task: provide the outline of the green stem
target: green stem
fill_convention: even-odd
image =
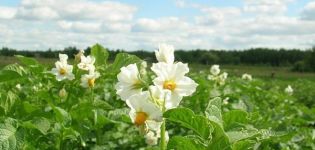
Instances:
[[[165,121],[163,118],[163,122],[161,126],[161,130],[160,128],[161,132],[160,131],[161,136],[160,134],[161,138],[160,149],[162,150],[166,150],[166,145],[165,132],[166,128],[165,125]]]
[[[161,137],[160,145],[160,149],[162,150],[166,150],[166,138],[165,138],[166,124],[165,126],[166,122],[164,118],[163,117],[163,121],[160,129],[160,139]],[[166,112],[165,103],[166,99],[164,96],[164,99],[162,109],[162,114],[164,114],[165,110]]]

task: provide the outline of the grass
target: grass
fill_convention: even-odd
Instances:
[[[310,73],[292,72],[289,67],[279,67],[263,66],[259,66],[239,65],[221,65],[220,67],[222,71],[229,73],[230,76],[242,76],[242,74],[247,73],[253,75],[253,77],[257,77],[261,78],[270,79],[274,78],[281,79],[289,80],[302,79],[300,78],[306,79],[315,80],[315,73]],[[189,66],[191,67],[193,71],[199,71],[203,70],[208,71],[210,70],[211,65],[205,65],[193,64]]]
[[[230,76],[240,76],[245,73],[248,73],[256,77],[268,79],[277,78],[277,79],[294,80],[304,78],[302,79],[307,79],[314,80],[315,82],[315,73],[306,73],[294,72],[290,71],[290,67],[282,67],[260,66],[238,65],[221,65],[220,67],[222,71],[228,72]],[[14,57],[12,57],[0,56],[0,68],[1,68],[9,64],[16,63],[18,63],[18,60]],[[209,71],[211,65],[190,64],[190,68],[194,71]],[[55,58],[36,58],[39,62],[46,66],[50,66],[52,67],[54,63],[57,59]]]

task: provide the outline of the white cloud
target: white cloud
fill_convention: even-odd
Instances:
[[[16,13],[16,8],[8,7],[6,7],[0,6],[0,19],[10,19],[14,18],[14,17]]]
[[[18,8],[17,12],[16,17],[20,19],[40,19],[38,20],[44,19],[49,20],[53,19],[66,20],[92,20],[115,21],[128,21],[132,20],[134,12],[136,11],[136,7],[125,4],[118,2],[112,1],[96,2],[92,2],[84,0],[65,0],[67,1],[59,0],[22,0],[21,4]]]
[[[281,14],[287,11],[287,5],[296,0],[244,0],[244,11],[247,12],[261,14],[268,14],[270,15]]]
[[[175,31],[187,29],[187,28],[189,25],[189,23],[177,17],[163,17],[165,18],[154,19],[146,18],[142,18],[138,20],[137,21],[134,26],[133,25],[132,31],[137,32],[173,32]]]
[[[16,7],[0,7],[0,46],[6,46],[21,49],[61,49],[67,46],[75,46],[79,48],[85,48],[95,43],[102,43],[105,47],[132,50],[143,49],[154,50],[159,43],[167,43],[172,44],[178,49],[239,49],[262,46],[264,47],[309,48],[315,41],[315,8],[315,3],[311,2],[304,7],[301,15],[302,19],[297,16],[287,16],[285,12],[289,10],[287,6],[294,0],[244,0],[244,6],[216,7],[190,3],[184,0],[179,0],[175,1],[176,5],[180,9],[199,11],[193,15],[181,16],[176,15],[151,18],[149,15],[141,18],[134,18],[138,8],[131,5],[115,1],[64,0],[22,0],[20,5]],[[270,13],[272,10],[275,14]]]
[[[315,1],[311,1],[313,2],[309,2],[303,9],[302,12],[302,16],[301,16],[303,20],[315,20]]]
[[[199,16],[195,17],[195,19],[198,24],[209,25],[213,25],[229,19],[235,19],[241,15],[241,11],[239,8],[233,7],[220,8],[210,7],[203,7],[199,10],[205,14],[203,16]]]

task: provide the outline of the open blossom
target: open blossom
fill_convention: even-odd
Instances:
[[[94,65],[95,61],[95,58],[93,56],[89,56],[85,57],[83,54],[80,59],[82,61],[78,64],[78,68],[82,69],[83,70],[93,70],[95,69]]]
[[[252,76],[249,74],[246,73],[242,75],[242,79],[245,80],[251,81],[252,80]]]
[[[59,54],[59,61],[63,63],[67,63],[68,57],[66,54]]]
[[[157,145],[158,141],[158,137],[157,136],[153,131],[149,131],[145,136],[145,140],[148,145]]]
[[[217,81],[220,85],[224,85],[226,80],[228,76],[228,73],[224,72],[222,74],[218,76],[218,81]]]
[[[159,46],[159,50],[157,51],[156,49],[155,53],[156,57],[159,62],[164,62],[170,64],[174,63],[174,47],[171,45],[164,44],[160,44]]]
[[[216,82],[215,83],[220,85],[224,85],[228,75],[228,73],[224,72],[221,74],[220,73],[221,71],[219,67],[221,66],[217,65],[212,65],[210,69],[210,73],[212,74],[209,74],[207,78],[209,79],[207,80],[211,80]]]
[[[155,131],[157,132],[153,131],[149,131],[145,136],[146,143],[149,145],[157,145],[158,140],[160,137],[160,130]],[[169,140],[169,136],[167,131],[165,131],[165,141],[168,142]]]
[[[285,89],[285,92],[290,95],[292,95],[294,91],[292,87],[290,86],[292,85],[288,85]]]
[[[81,86],[85,88],[93,88],[95,85],[95,81],[98,77],[99,79],[100,74],[98,72],[94,71],[90,71],[89,74],[85,74],[81,76]]]
[[[179,100],[178,98],[179,101],[178,101],[174,100],[171,99],[171,91],[167,89],[163,89],[162,87],[156,86],[150,86],[149,88],[151,95],[154,100],[159,106],[163,106],[164,100],[165,102],[165,107],[167,110],[173,108],[173,107],[178,105],[179,102],[180,102],[180,98]]]
[[[120,69],[121,71],[118,75],[117,74],[118,82],[115,87],[117,91],[116,94],[118,94],[121,98],[121,99],[125,101],[127,99],[132,95],[140,93],[142,90],[141,85],[141,81],[139,77],[140,76],[139,71],[136,64],[131,64],[129,65]]]
[[[138,94],[136,94],[132,96],[126,100],[127,105],[131,108],[129,115],[134,124],[138,126],[146,125],[148,121],[152,121],[161,122],[162,120],[162,113],[159,107],[154,104],[151,100],[150,92],[146,91]]]
[[[67,64],[67,62],[68,56],[64,54],[59,54],[59,56],[60,60],[55,63],[55,69],[54,67],[51,71],[52,74],[56,75],[56,79],[57,81],[61,81],[65,79],[73,80],[74,78],[74,74],[72,73],[73,67],[74,66]]]
[[[217,65],[212,65],[210,69],[211,74],[216,76],[217,75],[220,73],[220,68],[219,67],[221,66]]]
[[[170,99],[172,102],[172,106],[169,106],[170,108],[175,107],[177,107],[181,100],[183,96],[188,96],[195,92],[196,88],[198,84],[188,77],[185,76],[189,71],[188,65],[180,62],[173,64],[169,64],[161,62],[159,63],[154,64],[151,68],[152,70],[157,76],[153,81],[155,85],[161,87],[159,88],[165,89],[171,91],[171,94]]]

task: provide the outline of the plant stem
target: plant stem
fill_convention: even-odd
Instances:
[[[160,134],[161,138],[160,148],[161,150],[165,150],[166,149],[166,145],[165,132],[165,127],[166,129],[165,125],[165,121],[163,118],[163,122],[161,126],[161,127],[160,131],[161,130]]]
[[[162,150],[166,150],[166,138],[165,138],[166,124],[165,126],[166,122],[164,118],[163,117],[163,121],[160,129],[160,139],[161,137],[160,145],[160,149]],[[164,99],[162,109],[162,113],[163,115],[166,109],[165,105],[166,97],[164,97]]]

